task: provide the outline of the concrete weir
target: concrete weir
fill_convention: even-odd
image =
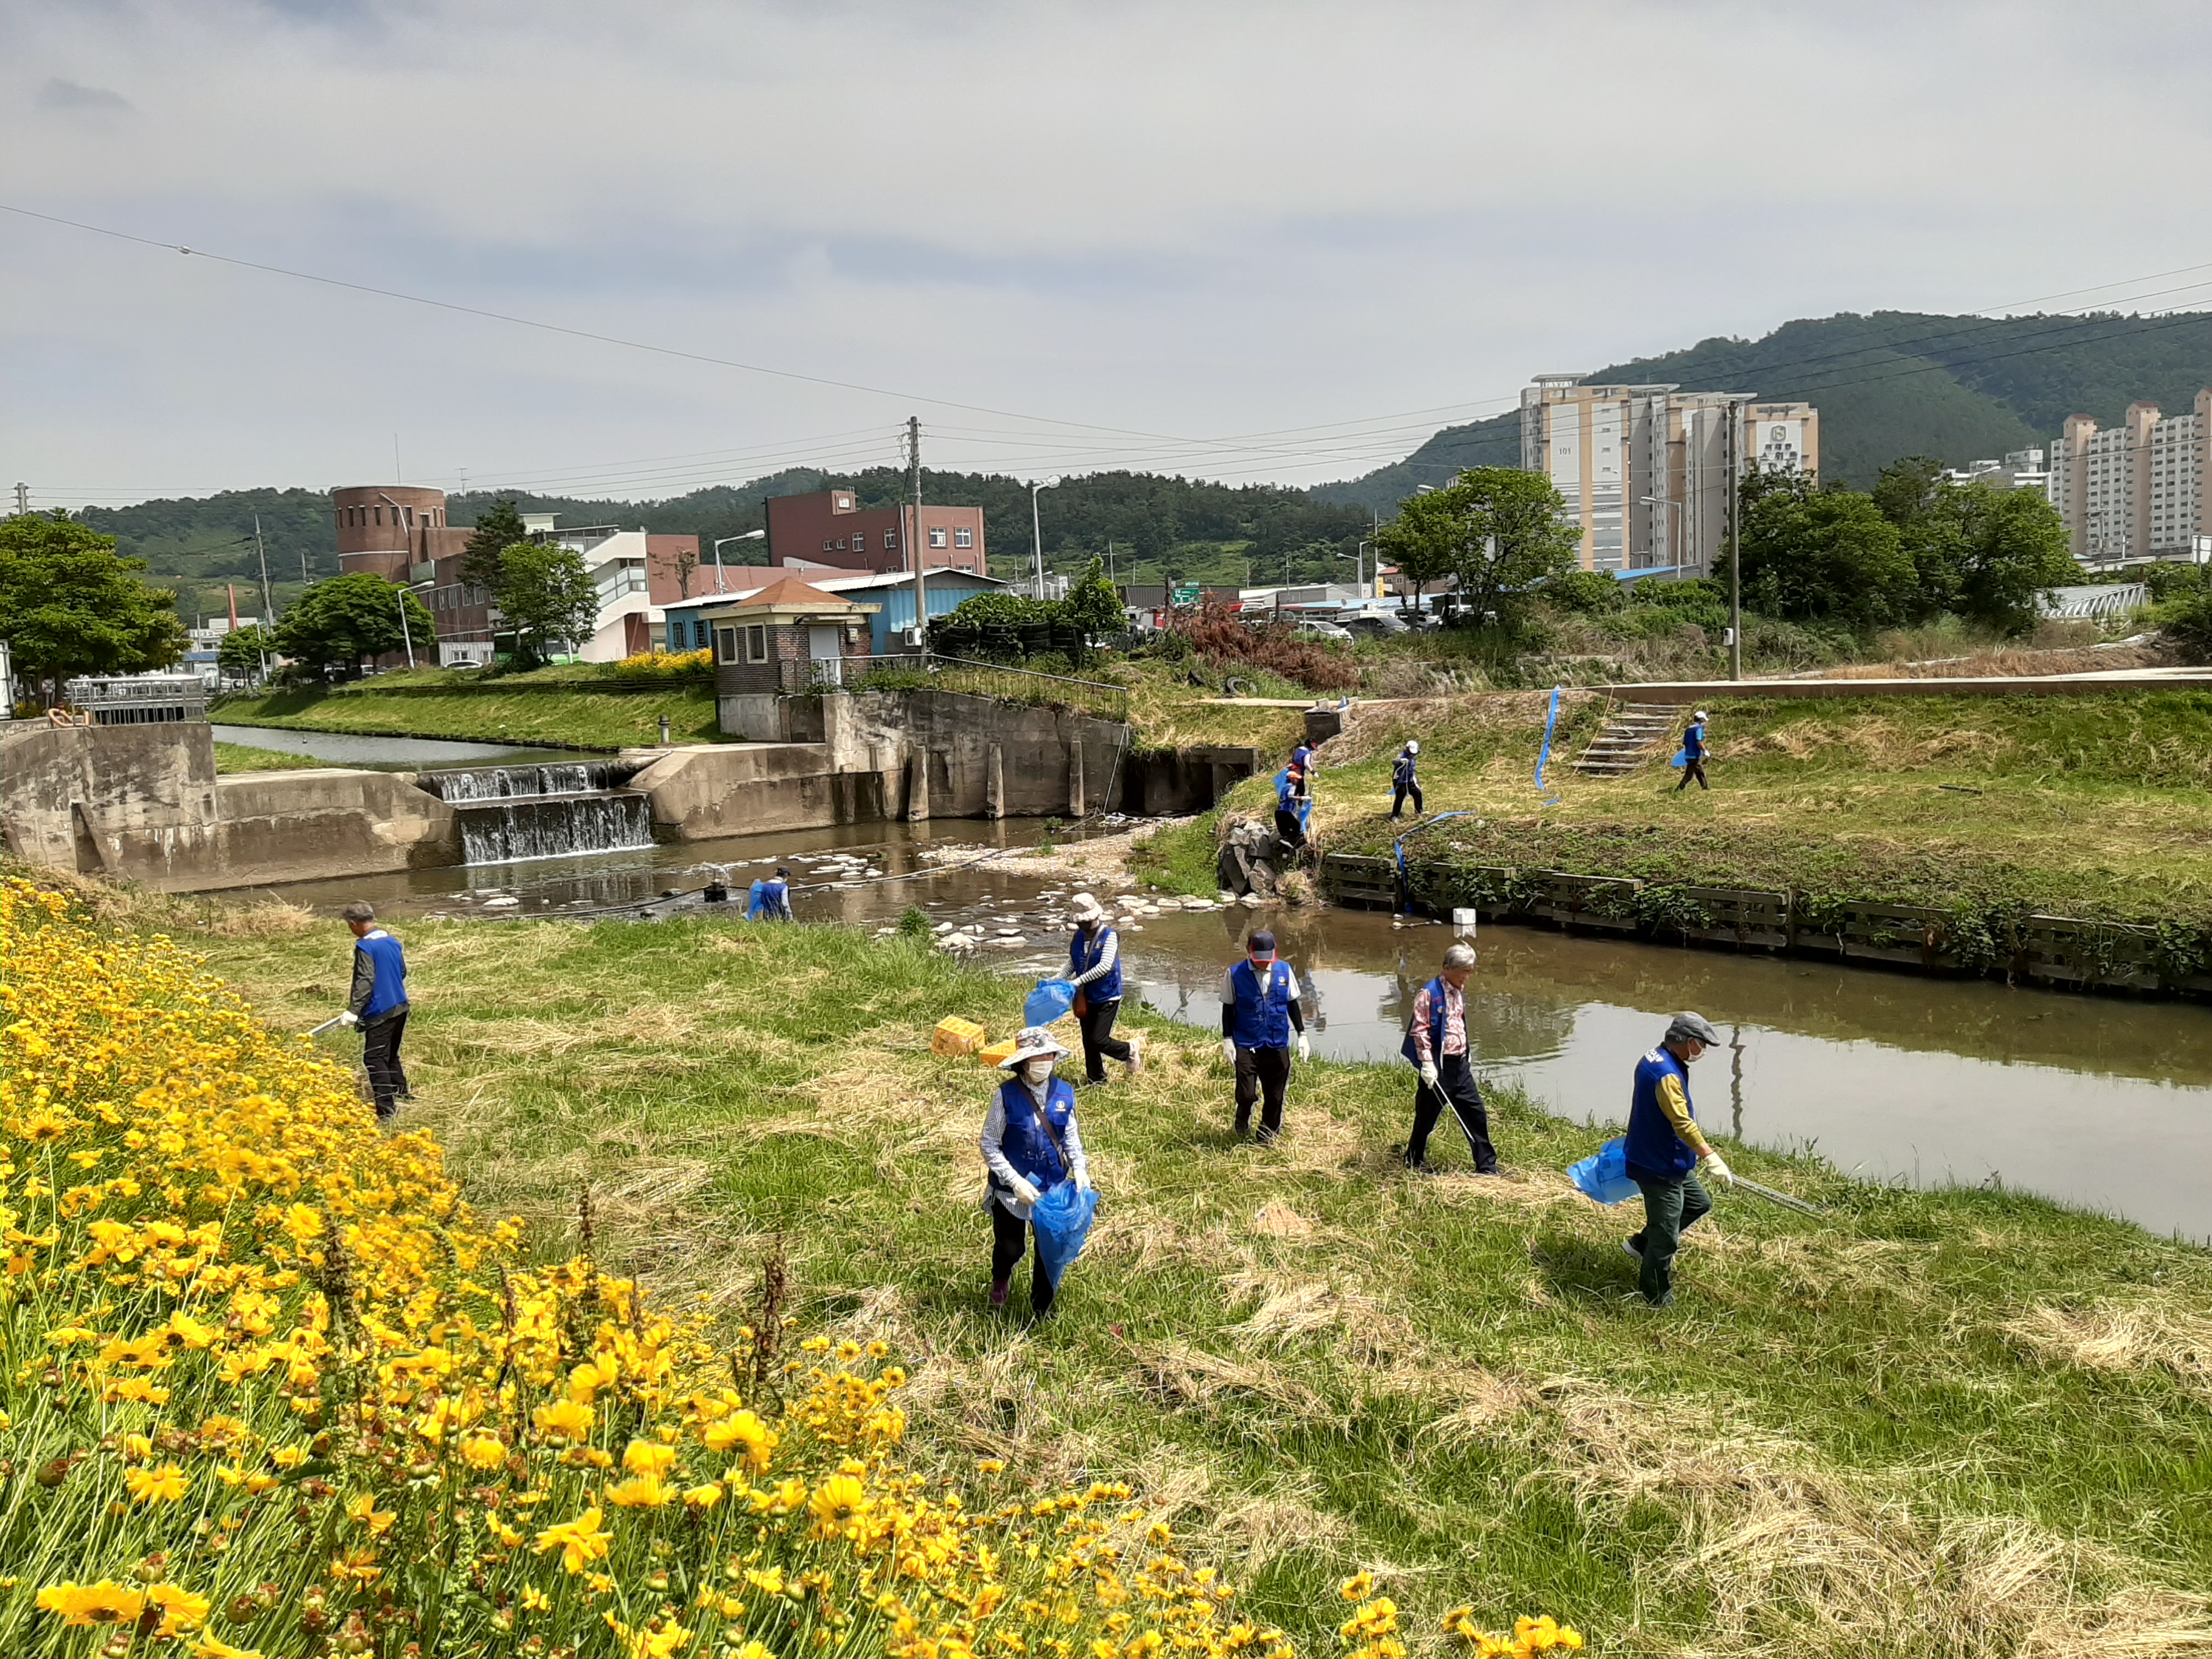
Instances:
[[[780,739],[627,750],[619,759],[623,794],[647,803],[653,840],[683,842],[903,818],[1066,816],[1117,809],[1150,814],[1200,810],[1263,763],[1253,749],[1133,752],[1128,726],[1072,711],[1023,706],[957,693],[927,690],[776,698],[751,714],[751,727]],[[29,862],[138,881],[162,890],[199,890],[461,864],[472,857],[464,816],[526,805],[475,803],[446,771],[427,789],[411,774],[328,769],[215,775],[212,730],[204,723],[60,728],[27,721],[0,725],[0,819],[9,849]]]

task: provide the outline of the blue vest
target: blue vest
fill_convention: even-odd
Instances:
[[[1683,744],[1684,752],[1691,759],[1701,758],[1705,752],[1705,730],[1701,724],[1693,722],[1686,728]]]
[[[1409,787],[1415,782],[1418,757],[1401,753],[1395,760],[1393,775],[1394,787],[1399,788]]]
[[[1431,979],[1425,988],[1431,998],[1430,1050],[1432,1060],[1440,1065],[1443,1056],[1443,1035],[1446,1021],[1445,995],[1447,989],[1441,977]],[[1417,1066],[1420,1063],[1411,1022],[1401,1048],[1402,1056]]]
[[[782,920],[788,910],[788,885],[781,879],[768,879],[754,883],[752,900],[748,911],[748,919]]]
[[[1094,935],[1088,936],[1079,927],[1073,936],[1070,947],[1071,976],[1079,976],[1096,965],[1103,953],[1107,941],[1115,937],[1114,930],[1102,925]],[[1121,999],[1124,991],[1118,953],[1114,966],[1104,974],[1080,988],[1089,1006]]]
[[[1055,1078],[1048,1088],[1044,1114],[1054,1134],[1048,1135],[1039,1121],[1036,1103],[1026,1085],[1017,1078],[1003,1085],[999,1099],[1006,1120],[1000,1149],[1012,1167],[1042,1193],[1069,1177],[1073,1171],[1063,1165],[1052,1138],[1055,1134],[1065,1146],[1066,1127],[1077,1105],[1074,1090],[1066,1080]],[[993,1185],[998,1191],[1007,1191],[994,1176]]]
[[[407,1005],[404,954],[399,941],[387,933],[358,939],[356,949],[369,955],[376,975],[370,999],[360,1017],[364,1021],[376,1020]]]
[[[1295,981],[1291,967],[1279,959],[1270,964],[1267,985],[1263,988],[1249,959],[1235,965],[1230,975],[1236,994],[1232,1036],[1236,1047],[1247,1049],[1287,1048],[1290,1040],[1289,1008]]]
[[[1656,1047],[1640,1060],[1635,1070],[1632,1099],[1625,1146],[1625,1160],[1632,1170],[1639,1170],[1677,1181],[1694,1170],[1698,1156],[1680,1139],[1660,1106],[1657,1095],[1661,1080],[1670,1075],[1680,1080],[1686,1106],[1690,1101],[1686,1069],[1682,1061],[1663,1047]]]

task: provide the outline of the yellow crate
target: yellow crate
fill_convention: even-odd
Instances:
[[[1016,1039],[1007,1039],[978,1051],[975,1056],[981,1064],[994,1067],[1002,1066],[1019,1046]]]
[[[943,1056],[957,1056],[974,1053],[982,1046],[986,1035],[985,1029],[980,1024],[956,1016],[947,1016],[935,1026],[932,1040],[932,1053]]]

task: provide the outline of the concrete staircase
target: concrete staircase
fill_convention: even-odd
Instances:
[[[1634,770],[1653,757],[1654,750],[1672,738],[1686,715],[1677,705],[1627,702],[1620,706],[1600,734],[1572,764],[1576,771],[1595,776],[1620,776]]]

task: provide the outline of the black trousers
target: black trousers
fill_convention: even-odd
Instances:
[[[1693,777],[1701,788],[1709,790],[1710,787],[1705,773],[1704,757],[1687,758],[1683,771],[1683,776],[1677,787],[1677,793],[1686,788]]]
[[[1110,1058],[1126,1066],[1132,1057],[1129,1045],[1112,1035],[1121,999],[1117,998],[1102,1002],[1091,1001],[1085,996],[1085,1010],[1079,1020],[1087,1081],[1094,1084],[1107,1081],[1103,1060]]]
[[[1010,1213],[1002,1203],[994,1199],[990,1212],[994,1231],[992,1275],[994,1285],[1008,1280],[1023,1255],[1032,1225]],[[1041,1315],[1050,1310],[1055,1291],[1039,1255],[1032,1255],[1030,1298],[1033,1311]]]
[[[1235,1072],[1236,1130],[1240,1135],[1249,1131],[1254,1103],[1261,1103],[1260,1139],[1272,1141],[1280,1132],[1286,1088],[1292,1067],[1289,1048],[1240,1048],[1237,1050]]]
[[[1306,837],[1296,811],[1279,808],[1273,816],[1278,838],[1294,848],[1302,848],[1305,843]]]
[[[1477,1173],[1497,1174],[1499,1162],[1489,1137],[1486,1113],[1468,1056],[1454,1054],[1437,1058],[1438,1084],[1434,1089],[1424,1084],[1417,1087],[1413,1125],[1406,1155],[1409,1167],[1421,1167],[1425,1163],[1429,1139],[1449,1103],[1465,1136]]]
[[[1404,802],[1410,794],[1415,815],[1419,816],[1425,811],[1424,798],[1418,781],[1394,787],[1394,799],[1390,816],[1395,819],[1399,817]]]
[[[411,1093],[400,1059],[399,1050],[409,1010],[404,1006],[392,1013],[360,1025],[363,1039],[363,1060],[378,1119],[389,1119],[396,1112],[397,1097]]]

